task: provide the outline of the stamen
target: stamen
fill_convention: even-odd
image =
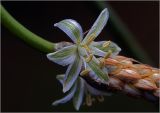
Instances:
[[[84,70],[79,74],[82,76],[83,76],[88,74],[90,70],[86,69]]]
[[[80,38],[78,38],[77,42],[78,46],[81,42]]]
[[[100,61],[99,65],[101,69],[102,68],[105,66],[105,60],[106,59],[102,58],[98,61]]]
[[[91,61],[93,57],[93,54],[89,55],[86,59],[85,57],[85,60],[87,63]]]
[[[102,96],[97,96],[97,100],[100,102],[103,102],[104,101],[104,97]]]
[[[85,44],[84,45],[80,45],[85,48],[87,52],[91,53],[91,51],[89,47]]]
[[[104,42],[102,46],[105,48],[106,48],[110,45],[111,41],[107,41],[105,42]]]
[[[96,100],[93,96],[92,101],[92,102],[96,102]]]
[[[109,58],[109,57],[112,53],[112,51],[110,49],[108,52],[104,57],[105,59]]]
[[[90,94],[87,94],[86,97],[86,105],[88,106],[92,106],[92,99]]]
[[[96,35],[95,33],[92,33],[88,39],[88,42],[87,40],[86,45],[90,45],[91,42],[95,39]]]

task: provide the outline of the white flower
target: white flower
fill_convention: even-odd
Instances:
[[[86,104],[90,106],[92,104],[92,100],[91,95],[98,96],[109,96],[112,94],[105,92],[101,91],[97,89],[96,89],[87,83],[83,78],[79,77],[78,78],[72,87],[69,91],[67,95],[61,99],[57,100],[51,104],[55,106],[56,106],[56,105],[65,103],[71,100],[71,99],[73,100],[73,104],[76,110],[80,110],[79,109],[83,101],[84,96],[86,95]],[[63,74],[59,75],[57,75],[57,78],[63,86],[64,82],[63,80],[65,75]]]
[[[99,79],[104,81],[107,83],[109,78],[108,75],[107,71],[102,69],[100,65],[102,63],[93,55],[105,57],[111,56],[111,57],[119,53],[120,49],[117,45],[110,41],[106,41],[94,42],[93,41],[100,33],[106,24],[108,20],[109,16],[109,12],[108,11],[106,7],[101,13],[83,40],[83,31],[79,23],[78,23],[74,20],[70,19],[66,19],[59,22],[53,25],[59,28],[67,34],[71,39],[74,43],[75,44],[62,48],[62,49],[52,53],[47,54],[48,59],[54,62],[63,66],[65,66],[69,65],[64,77],[63,92],[67,92],[73,85],[77,79],[81,71],[83,66],[85,67],[85,71],[88,70],[92,71]]]

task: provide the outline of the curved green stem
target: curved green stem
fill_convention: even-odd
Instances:
[[[46,40],[35,34],[30,31],[21,24],[10,15],[0,3],[1,15],[1,23],[13,33],[18,36],[18,38],[22,39],[22,40],[28,44],[29,44],[33,47],[41,51],[46,53],[53,52],[55,48],[55,44]]]

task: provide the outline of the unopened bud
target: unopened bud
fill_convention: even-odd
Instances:
[[[117,77],[121,79],[127,81],[125,82],[130,82],[141,79],[141,77],[136,71],[129,69],[121,69],[121,71],[115,75]]]
[[[117,90],[122,90],[123,84],[124,86],[123,82],[116,78],[112,77],[110,77],[109,82],[109,86]]]
[[[160,88],[158,88],[158,89],[154,91],[154,95],[158,97],[160,97]]]
[[[141,79],[139,80],[135,83],[134,84],[135,87],[146,90],[153,90],[157,89],[157,87],[153,80],[149,78],[144,78],[146,79]]]
[[[136,96],[137,97],[141,96],[141,94],[139,90],[137,89],[132,85],[125,84],[124,86],[124,90],[123,88],[124,93],[125,93],[131,96]]]
[[[160,85],[160,73],[155,73],[150,76],[155,82],[158,88]]]

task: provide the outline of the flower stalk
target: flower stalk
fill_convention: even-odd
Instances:
[[[55,47],[56,48],[54,43],[50,42],[39,36],[35,34],[26,28],[10,15],[4,7],[0,4],[1,14],[1,23],[9,30],[13,33],[19,38],[25,42],[26,43],[30,45],[30,46],[35,48],[38,49],[38,50],[43,52],[46,53],[55,51]]]

